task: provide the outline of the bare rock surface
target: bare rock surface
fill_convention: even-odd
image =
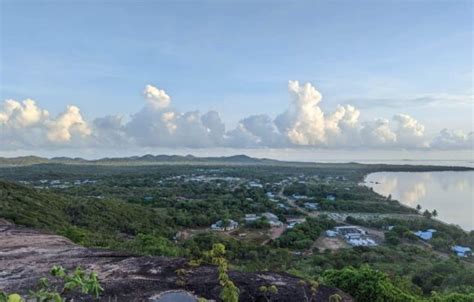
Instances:
[[[49,271],[53,265],[61,265],[68,269],[72,269],[79,266],[87,270],[93,270],[98,273],[101,283],[105,290],[100,300],[107,301],[150,301],[150,297],[156,296],[164,292],[172,290],[184,290],[197,296],[212,300],[219,301],[220,286],[217,281],[217,272],[215,267],[205,265],[197,267],[189,267],[186,260],[181,258],[151,257],[137,257],[113,251],[89,249],[76,245],[64,237],[40,231],[15,226],[4,221],[0,221],[0,289],[9,292],[14,292],[25,294],[31,289],[35,287],[39,278],[48,275]],[[278,294],[272,296],[272,301],[305,301],[303,288],[298,284],[299,279],[288,274],[271,272],[247,273],[233,271],[228,274],[239,288],[241,301],[265,301],[265,297],[259,292],[259,287],[263,285],[276,285],[278,289]],[[337,289],[321,285],[318,292],[316,301],[328,301],[330,295],[337,293],[343,297],[343,301],[353,301],[351,297]],[[175,273],[179,268],[186,271],[184,275]],[[77,301],[85,301],[85,297],[75,297]]]

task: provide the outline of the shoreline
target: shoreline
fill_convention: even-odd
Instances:
[[[367,177],[371,174],[380,173],[431,173],[454,172],[471,172],[474,170],[441,170],[439,171],[377,171],[368,173],[363,176],[363,181],[358,184],[363,185],[367,187],[372,189],[376,193],[387,198],[389,197],[376,191],[375,187],[367,184],[371,182],[366,181]],[[438,217],[432,217],[428,219],[434,220],[445,225],[451,226],[455,226],[467,233],[474,231],[474,228],[471,230],[466,229],[457,224],[448,222],[443,220]],[[402,206],[416,211],[416,208],[406,204],[398,199],[393,199],[396,201]],[[422,213],[418,211],[417,216],[424,217]],[[380,181],[374,184],[382,184]],[[391,191],[390,195],[394,193]]]

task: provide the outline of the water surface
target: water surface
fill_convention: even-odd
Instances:
[[[474,230],[474,171],[460,172],[380,172],[369,174],[365,180],[367,186],[372,187],[376,192],[385,196],[391,194],[393,198],[408,206],[415,208],[419,204],[422,208],[422,212],[426,209],[430,210],[437,209],[439,219],[448,223],[456,224],[467,230]]]

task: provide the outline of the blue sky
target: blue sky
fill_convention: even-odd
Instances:
[[[172,99],[172,106],[182,111],[199,110],[203,112],[216,109],[229,130],[241,119],[253,114],[266,114],[274,118],[286,110],[289,102],[287,87],[288,80],[312,83],[323,96],[321,107],[326,111],[334,110],[337,104],[352,104],[361,110],[361,118],[369,120],[380,117],[389,119],[397,113],[409,114],[425,126],[427,134],[434,135],[444,128],[459,129],[468,132],[473,130],[472,78],[473,60],[473,5],[471,1],[23,1],[1,0],[1,100],[9,99],[20,100],[31,98],[53,115],[60,114],[69,103],[79,107],[84,118],[88,120],[113,114],[123,115],[127,119],[143,107],[142,88],[149,84],[165,90]]]

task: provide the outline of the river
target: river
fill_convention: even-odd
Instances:
[[[382,172],[372,173],[366,176],[365,185],[373,188],[376,192],[385,196],[391,194],[392,198],[397,200],[406,205],[414,208],[419,204],[422,208],[421,212],[427,209],[430,211],[436,209],[438,213],[438,219],[451,224],[455,224],[468,231],[474,230],[474,171],[469,171],[465,172]]]

